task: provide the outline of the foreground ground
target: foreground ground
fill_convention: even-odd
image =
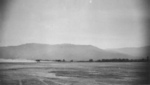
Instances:
[[[143,78],[141,78],[145,76],[145,71],[140,69],[144,69],[143,66],[145,64],[141,63],[96,63],[65,63],[43,62],[43,63],[17,64],[0,64],[0,85],[131,85],[139,83],[139,85],[141,85],[140,82]]]

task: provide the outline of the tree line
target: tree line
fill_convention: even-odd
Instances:
[[[147,56],[146,58],[136,59],[120,58],[106,59],[101,59],[95,60],[91,59],[82,61],[78,61],[72,60],[68,61],[64,59],[60,60],[62,59],[54,60],[46,60],[44,61],[49,61],[62,62],[148,62],[149,61],[149,57]],[[43,61],[45,60],[37,59],[36,61],[38,62]]]

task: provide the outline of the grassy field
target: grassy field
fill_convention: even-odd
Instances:
[[[137,83],[140,85],[142,85],[140,81],[141,81],[146,74],[145,73],[143,69],[144,69],[144,64],[142,63],[137,63],[133,62],[127,63],[102,63],[58,63],[50,62],[52,63],[44,62],[42,63],[21,63],[11,64],[7,63],[3,64],[0,64],[0,85],[135,85],[133,84],[137,85]]]

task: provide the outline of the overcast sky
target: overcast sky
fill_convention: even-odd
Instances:
[[[12,0],[7,7],[5,14],[5,18],[2,25],[1,30],[2,35],[1,39],[0,46],[5,46],[18,45],[28,43],[34,43],[57,44],[66,43],[77,44],[93,45],[101,48],[112,48],[133,47],[137,47],[146,45],[145,40],[145,33],[144,14],[145,16],[143,9],[142,0]]]

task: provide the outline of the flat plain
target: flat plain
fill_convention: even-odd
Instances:
[[[146,75],[144,70],[144,63],[136,62],[122,62],[118,63],[114,62],[103,62],[97,63],[91,62],[93,63],[83,62],[85,63],[77,62],[43,62],[39,63],[4,63],[0,64],[0,85],[135,85],[133,84],[138,85],[136,84],[143,85],[141,84],[140,84],[145,75]]]

